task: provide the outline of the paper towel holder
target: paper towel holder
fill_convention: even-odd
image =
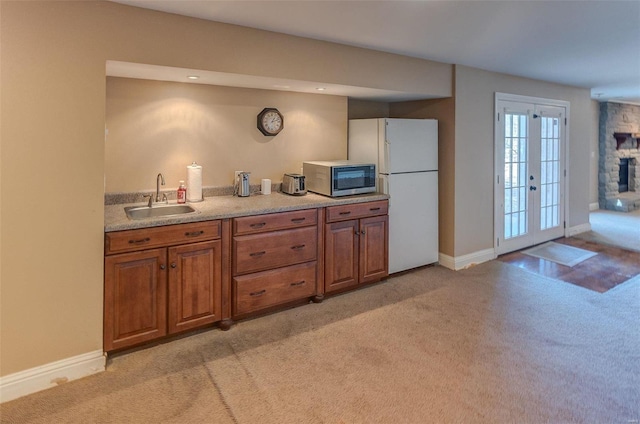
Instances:
[[[194,160],[191,165],[187,166],[187,201],[191,203],[195,202],[199,202],[203,201],[202,184],[202,166],[198,165]]]

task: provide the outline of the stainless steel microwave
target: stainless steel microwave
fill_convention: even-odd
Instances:
[[[321,161],[303,162],[303,172],[305,179],[307,190],[320,194],[333,197],[368,193],[376,191],[376,181],[377,177],[375,164],[368,164],[358,163],[344,160],[342,161]]]

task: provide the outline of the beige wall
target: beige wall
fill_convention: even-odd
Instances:
[[[421,93],[430,96],[451,96],[452,77],[450,65],[195,19],[130,7],[110,2],[45,2],[1,1],[0,21],[1,143],[2,219],[0,233],[1,241],[0,372],[2,376],[102,348],[103,242],[103,209],[105,150],[106,60],[112,60],[322,82]],[[247,167],[258,169],[256,163],[248,163]],[[264,48],[276,43],[280,49]]]
[[[426,118],[438,120],[438,127],[439,197],[439,252],[453,257],[455,228],[454,223],[455,199],[454,195],[455,189],[455,98],[449,98],[408,102],[392,103],[390,107],[391,117],[402,118]]]
[[[368,87],[451,98],[453,78],[450,65],[134,8],[110,2],[23,2],[1,1],[0,6],[0,87],[0,152],[0,202],[2,206],[0,268],[0,372],[2,376],[102,348],[103,238],[103,203],[105,168],[106,60],[113,60]],[[575,226],[588,221],[588,157],[591,121],[588,91],[456,66],[456,92],[454,104],[446,104],[447,108],[455,107],[455,146],[445,145],[445,164],[453,163],[455,196],[445,200],[444,218],[455,212],[453,223],[446,224],[443,233],[455,239],[445,241],[445,253],[457,256],[493,247],[492,173],[493,165],[493,92],[498,91],[571,101],[571,204],[567,225]],[[151,187],[156,170],[151,166],[151,181],[141,185]],[[259,163],[247,163],[248,168],[261,169]],[[276,42],[281,49],[264,49]],[[175,176],[169,176],[168,184],[175,184]]]
[[[155,189],[157,172],[162,172],[166,181],[166,188],[176,188],[179,180],[186,180],[186,166],[195,161],[203,167],[203,185],[217,187],[232,185],[235,170],[251,171],[251,184],[259,184],[261,178],[270,178],[274,183],[281,181],[284,172],[300,172],[304,160],[347,159],[347,98],[343,97],[181,83],[108,77],[107,82],[106,115],[105,180],[106,192],[133,192]],[[276,137],[265,137],[256,127],[257,116],[264,107],[277,107],[284,116],[285,127]]]
[[[366,101],[351,99],[348,100],[348,119],[353,119],[385,118],[389,117],[389,103],[380,101]]]
[[[439,150],[439,204],[439,252],[450,256],[454,255],[454,239],[455,229],[454,225],[455,199],[455,97],[401,102],[380,102],[349,100],[349,119],[378,118],[434,119],[438,120]]]
[[[493,248],[493,233],[494,117],[494,97],[496,92],[560,100],[570,102],[570,123],[569,154],[570,160],[568,172],[569,184],[569,210],[564,214],[568,228],[588,223],[588,218],[590,163],[589,154],[591,144],[592,120],[590,93],[588,89],[570,87],[490,72],[462,66],[455,66],[455,120],[456,124],[455,171],[455,257]]]
[[[0,326],[0,373],[4,375],[54,361],[100,349],[102,336],[102,257],[103,236],[104,116],[105,68],[104,53],[95,48],[102,43],[95,19],[84,19],[65,4],[12,3],[3,1],[0,26],[2,45],[0,53],[1,121],[2,156],[0,166],[2,177],[2,220],[0,234],[2,240]]]

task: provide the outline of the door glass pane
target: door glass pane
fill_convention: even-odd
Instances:
[[[526,188],[527,183],[528,127],[527,114],[505,113],[504,140],[504,156],[505,160],[504,177],[504,238],[508,239],[528,233],[528,198]]]
[[[559,226],[559,209],[560,198],[559,194],[560,172],[561,168],[559,162],[560,157],[559,128],[559,119],[556,117],[541,117],[541,126],[540,187],[541,194],[540,199],[540,231]]]

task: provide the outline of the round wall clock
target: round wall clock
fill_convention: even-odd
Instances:
[[[265,108],[258,114],[257,119],[257,126],[260,131],[266,136],[273,136],[279,133],[283,129],[284,123],[283,115],[275,108]]]

